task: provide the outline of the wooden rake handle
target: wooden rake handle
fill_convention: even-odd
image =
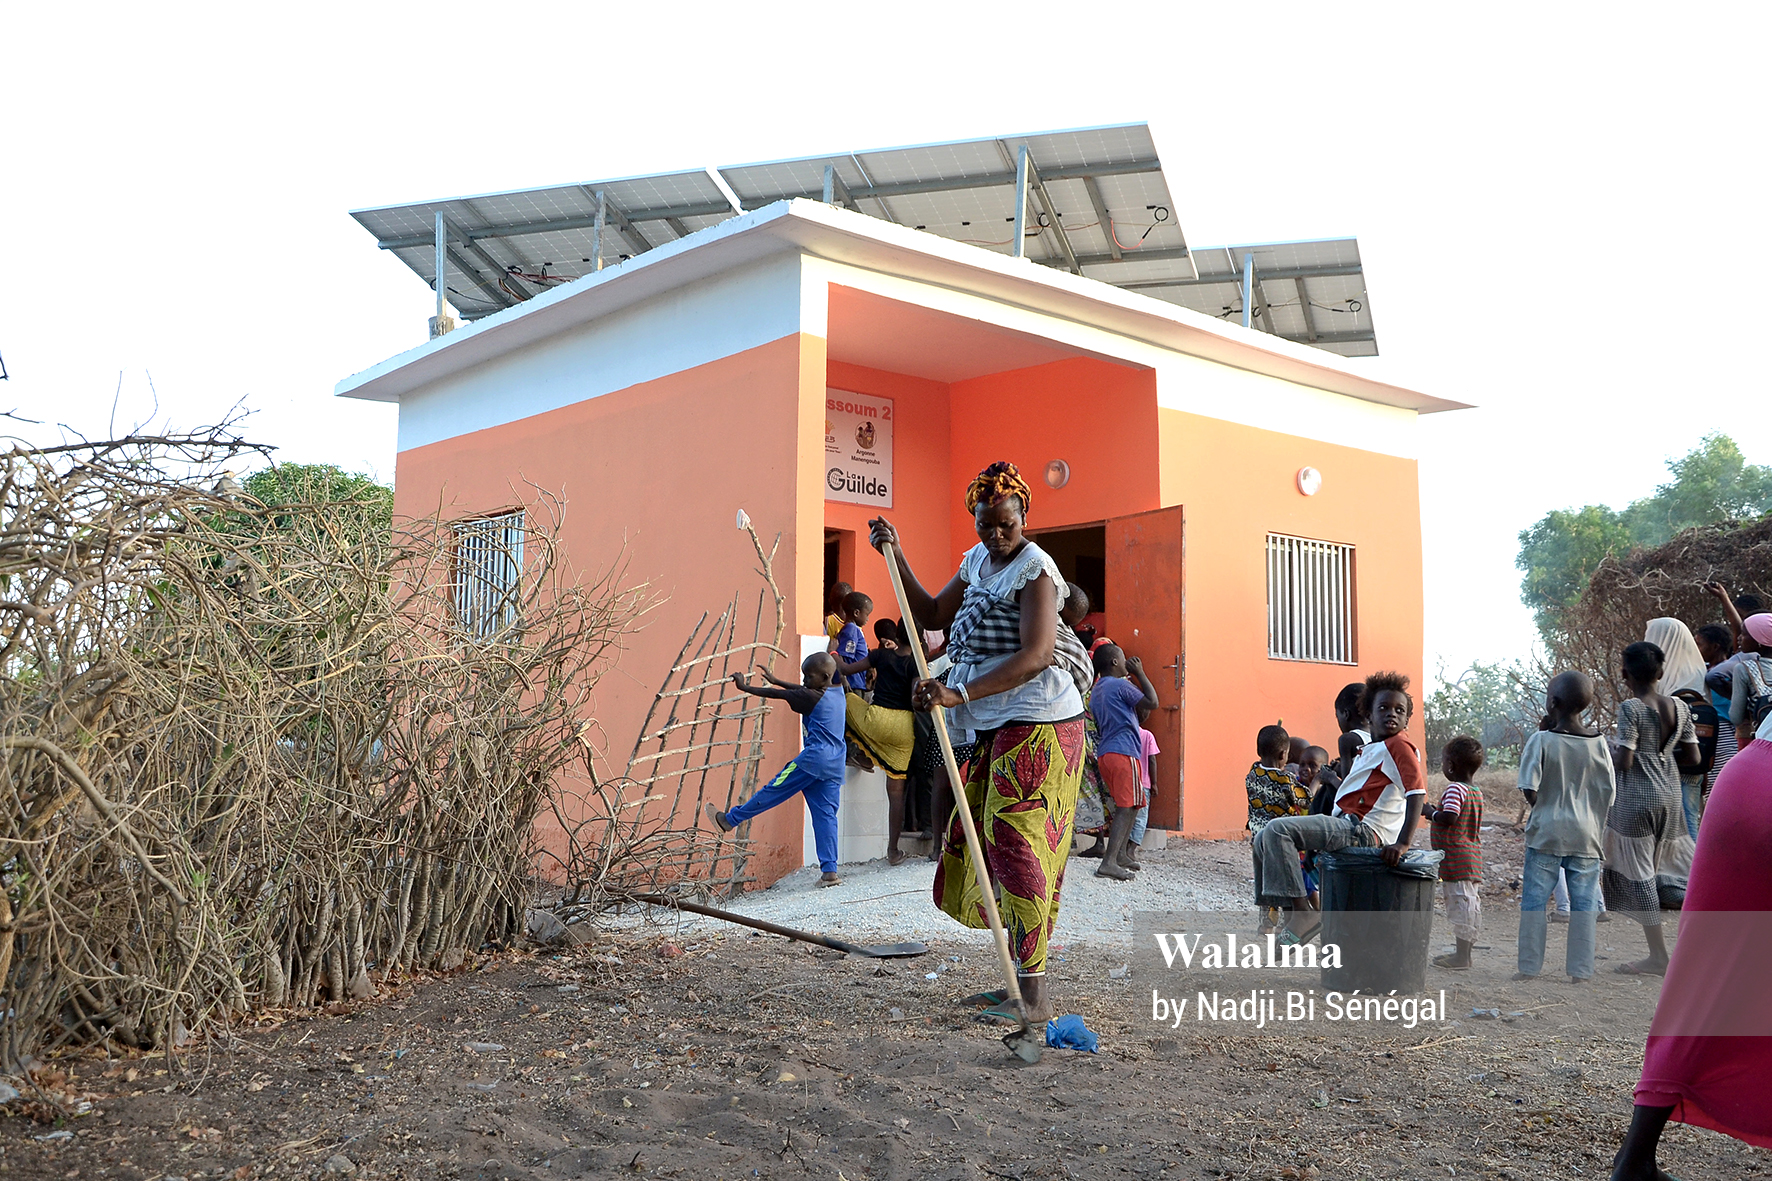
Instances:
[[[979,835],[975,826],[941,706],[935,705],[932,712],[935,732],[941,749],[981,895],[1005,982],[1006,993],[1027,1027],[1026,1011],[1005,929],[999,914],[994,887],[990,880]],[[900,572],[897,547],[885,542],[882,550],[904,623],[904,630],[921,679],[929,679],[930,675],[917,622],[910,608]]]

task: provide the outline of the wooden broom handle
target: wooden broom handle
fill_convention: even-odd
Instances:
[[[941,749],[984,906],[1005,981],[1007,995],[1027,1025],[1026,1011],[1006,933],[999,914],[993,885],[990,880],[979,836],[971,815],[964,782],[961,777],[941,705],[935,705],[932,711],[934,727]],[[910,608],[900,572],[896,546],[889,542],[881,546],[900,609],[906,635],[921,679],[929,679],[930,675],[917,622]]]

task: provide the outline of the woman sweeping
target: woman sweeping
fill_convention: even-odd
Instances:
[[[1772,961],[1772,863],[1772,719],[1771,715],[1717,778],[1700,833],[1677,941],[1647,1043],[1631,1126],[1614,1162],[1613,1181],[1663,1181],[1656,1159],[1658,1143],[1668,1120],[1709,1128],[1762,1148],[1772,1148],[1772,1020],[1763,1001]]]
[[[934,596],[923,588],[908,564],[894,527],[882,517],[869,522],[875,549],[891,543],[917,625],[946,631],[952,666],[945,681],[919,681],[912,697],[916,709],[944,708],[952,725],[974,731],[976,746],[960,805],[969,808],[978,828],[1030,1020],[1045,1021],[1054,1014],[1045,979],[1047,952],[1070,848],[1084,750],[1083,687],[1093,672],[1076,633],[1059,622],[1066,584],[1052,559],[1023,535],[1032,492],[1013,464],[999,461],[974,478],[964,498],[981,542],[966,553],[955,576]],[[934,899],[941,909],[968,927],[987,927],[975,875],[957,818],[942,817],[949,829],[934,883]],[[974,997],[988,1006],[981,1018],[1019,1023],[1002,993]]]

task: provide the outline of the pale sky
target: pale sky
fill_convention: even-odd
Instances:
[[[430,293],[345,214],[352,207],[845,150],[1139,120],[1152,122],[1181,225],[1193,246],[1357,234],[1382,356],[1357,363],[1377,376],[1482,408],[1425,419],[1422,459],[1428,666],[1523,655],[1534,637],[1513,564],[1517,532],[1551,508],[1643,496],[1705,432],[1728,429],[1756,463],[1772,463],[1765,370],[1753,357],[1771,257],[1764,225],[1762,51],[1772,19],[1764,6],[1270,4],[1253,8],[1023,4],[674,6],[652,14],[582,5],[22,6],[5,17],[0,216],[10,231],[0,275],[0,407],[96,433],[140,418],[155,404],[177,425],[211,422],[239,400],[256,412],[249,431],[288,459],[393,474],[396,408],[333,397],[334,382],[423,340]]]

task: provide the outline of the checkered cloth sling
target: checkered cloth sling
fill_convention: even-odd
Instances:
[[[1032,569],[1019,570],[1009,581],[1010,595],[1000,597],[976,582],[968,584],[956,616],[948,630],[948,652],[956,664],[977,663],[1020,650],[1020,604],[1014,594],[1041,572],[1054,576],[1062,595],[1064,583],[1041,550],[1023,554],[1021,561]],[[1091,658],[1074,631],[1059,619],[1055,636],[1055,663],[1070,676],[1081,694],[1086,694],[1094,679]]]

